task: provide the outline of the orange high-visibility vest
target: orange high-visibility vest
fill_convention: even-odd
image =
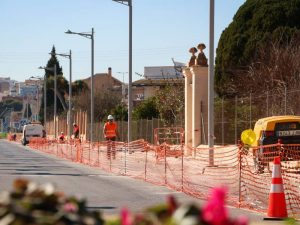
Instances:
[[[117,124],[115,122],[109,123],[111,122],[106,122],[104,126],[105,134],[105,136],[109,138],[116,137]]]

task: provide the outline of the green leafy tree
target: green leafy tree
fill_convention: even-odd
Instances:
[[[174,124],[178,119],[178,118],[182,118],[183,113],[184,109],[184,86],[182,85],[176,85],[168,84],[168,85],[158,91],[157,92],[155,96],[155,101],[159,112],[160,118],[164,120],[165,124],[169,126]]]
[[[76,80],[76,81],[72,83],[72,93],[73,95],[77,95],[81,94],[81,93],[89,90],[89,88],[87,84],[82,80]]]
[[[128,110],[125,104],[123,103],[118,104],[112,111],[111,114],[114,115],[115,120],[122,121],[128,121]]]
[[[236,88],[236,84],[241,80],[237,81],[236,77],[241,76],[246,73],[250,64],[255,61],[257,51],[258,47],[266,50],[264,51],[268,51],[268,44],[270,40],[276,41],[281,39],[281,44],[285,45],[300,28],[300,22],[299,18],[300,12],[300,0],[294,0],[284,1],[278,0],[247,0],[240,8],[234,17],[232,22],[223,32],[219,41],[216,53],[215,81],[217,93],[221,96],[231,96],[238,93],[240,90]]]
[[[12,108],[14,112],[15,111],[21,111],[23,107],[23,105],[21,101],[11,99],[7,99],[9,100],[6,100],[2,102],[0,102],[0,111],[2,111],[6,108]]]
[[[157,104],[156,97],[151,97],[141,102],[138,106],[134,108],[133,114],[133,118],[137,120],[142,119],[146,119],[159,118],[159,112]]]

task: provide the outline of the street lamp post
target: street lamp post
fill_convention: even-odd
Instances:
[[[54,136],[56,140],[57,134],[57,127],[56,123],[57,109],[57,78],[56,63],[54,66],[49,68],[50,67],[39,67],[39,69],[45,69],[43,70],[53,71],[54,73]],[[46,96],[46,93],[45,94]]]
[[[37,88],[37,108],[36,106],[37,110],[36,120],[39,121],[39,109],[40,103],[39,92],[39,88],[40,84],[36,84]],[[30,79],[35,79],[39,80],[40,83],[42,79],[43,78],[36,76],[31,76]]]
[[[208,137],[209,157],[209,166],[214,166],[214,0],[210,0],[210,5],[209,36],[209,64],[208,85]]]
[[[93,27],[91,33],[83,33],[73,32],[69,30],[64,33],[69,34],[76,34],[82,36],[86,38],[91,39],[91,79],[90,83],[91,87],[91,113],[90,124],[91,122],[90,131],[90,142],[93,143],[93,131],[94,113],[94,87],[93,83],[94,69],[94,29]]]
[[[28,94],[25,96],[27,97],[26,110],[26,117],[28,122],[29,120],[29,115],[28,117],[29,112],[27,111],[29,111],[28,106],[29,108],[29,101]]]
[[[131,122],[132,114],[132,0],[113,0],[113,1],[120,3],[129,7],[129,73],[128,92],[128,144],[131,140],[131,130],[132,120]]]
[[[69,58],[69,98],[68,113],[69,117],[68,118],[68,131],[69,137],[71,137],[72,131],[72,53],[70,49],[69,54],[62,54],[56,53],[54,54],[60,56],[64,57]],[[48,53],[52,55],[55,53]]]
[[[44,127],[46,132],[46,113],[47,101],[46,92],[47,94],[46,89],[46,74],[44,74],[43,82],[44,88]],[[36,77],[32,76],[31,78],[33,78],[41,80],[43,79],[40,77]]]
[[[37,84],[37,109],[36,120],[39,121],[39,87]]]
[[[57,126],[56,122],[57,110],[57,79],[56,64],[55,64],[53,68],[54,72],[54,129],[55,135],[54,133],[55,140],[57,136]]]
[[[46,85],[47,83],[46,74],[44,74],[44,127],[46,132],[47,132],[46,127],[46,117],[47,115],[46,116],[47,102],[47,93],[46,89],[47,85]]]

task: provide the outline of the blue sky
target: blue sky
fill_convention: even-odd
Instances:
[[[1,26],[0,45],[0,77],[9,77],[18,81],[23,81],[31,76],[43,76],[43,71],[36,69],[40,66],[45,66],[50,57],[49,53],[54,45],[57,53],[67,53],[72,49],[73,63],[73,80],[89,78],[91,69],[91,40],[77,35],[68,35],[63,33],[69,29],[75,32],[90,32],[93,26],[95,33],[95,73],[107,72],[107,67],[112,67],[113,75],[122,81],[122,74],[116,72],[128,72],[128,7],[109,0],[6,0],[0,0],[0,21]],[[209,0],[133,0],[133,80],[139,79],[135,72],[143,74],[145,66],[172,66],[172,57],[177,61],[186,63],[190,56],[188,49],[202,42],[208,47],[209,14]],[[228,26],[239,7],[243,4],[246,0],[215,0],[215,48],[223,30]],[[63,69],[64,75],[68,80],[69,74],[69,62],[67,58],[57,57]],[[208,58],[208,48],[204,50]],[[125,74],[125,82],[128,82],[127,74]]]

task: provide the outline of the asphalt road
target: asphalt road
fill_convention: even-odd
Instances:
[[[148,206],[152,206],[156,204],[164,202],[167,196],[171,194],[175,196],[178,201],[182,203],[195,203],[199,205],[204,204],[201,200],[194,198],[183,193],[174,191],[162,186],[158,186],[147,183],[143,181],[127,177],[110,174],[97,168],[93,168],[54,157],[50,155],[33,150],[18,143],[11,142],[4,140],[0,140],[0,190],[11,190],[13,181],[17,178],[26,178],[39,184],[50,183],[54,184],[57,190],[65,192],[68,195],[74,195],[87,200],[89,209],[100,210],[106,215],[110,215],[119,213],[122,207],[126,207],[135,212],[143,209]],[[233,218],[239,215],[246,215],[254,223],[262,221],[264,215],[240,209],[230,208],[230,214]],[[278,224],[273,221],[266,224]]]

